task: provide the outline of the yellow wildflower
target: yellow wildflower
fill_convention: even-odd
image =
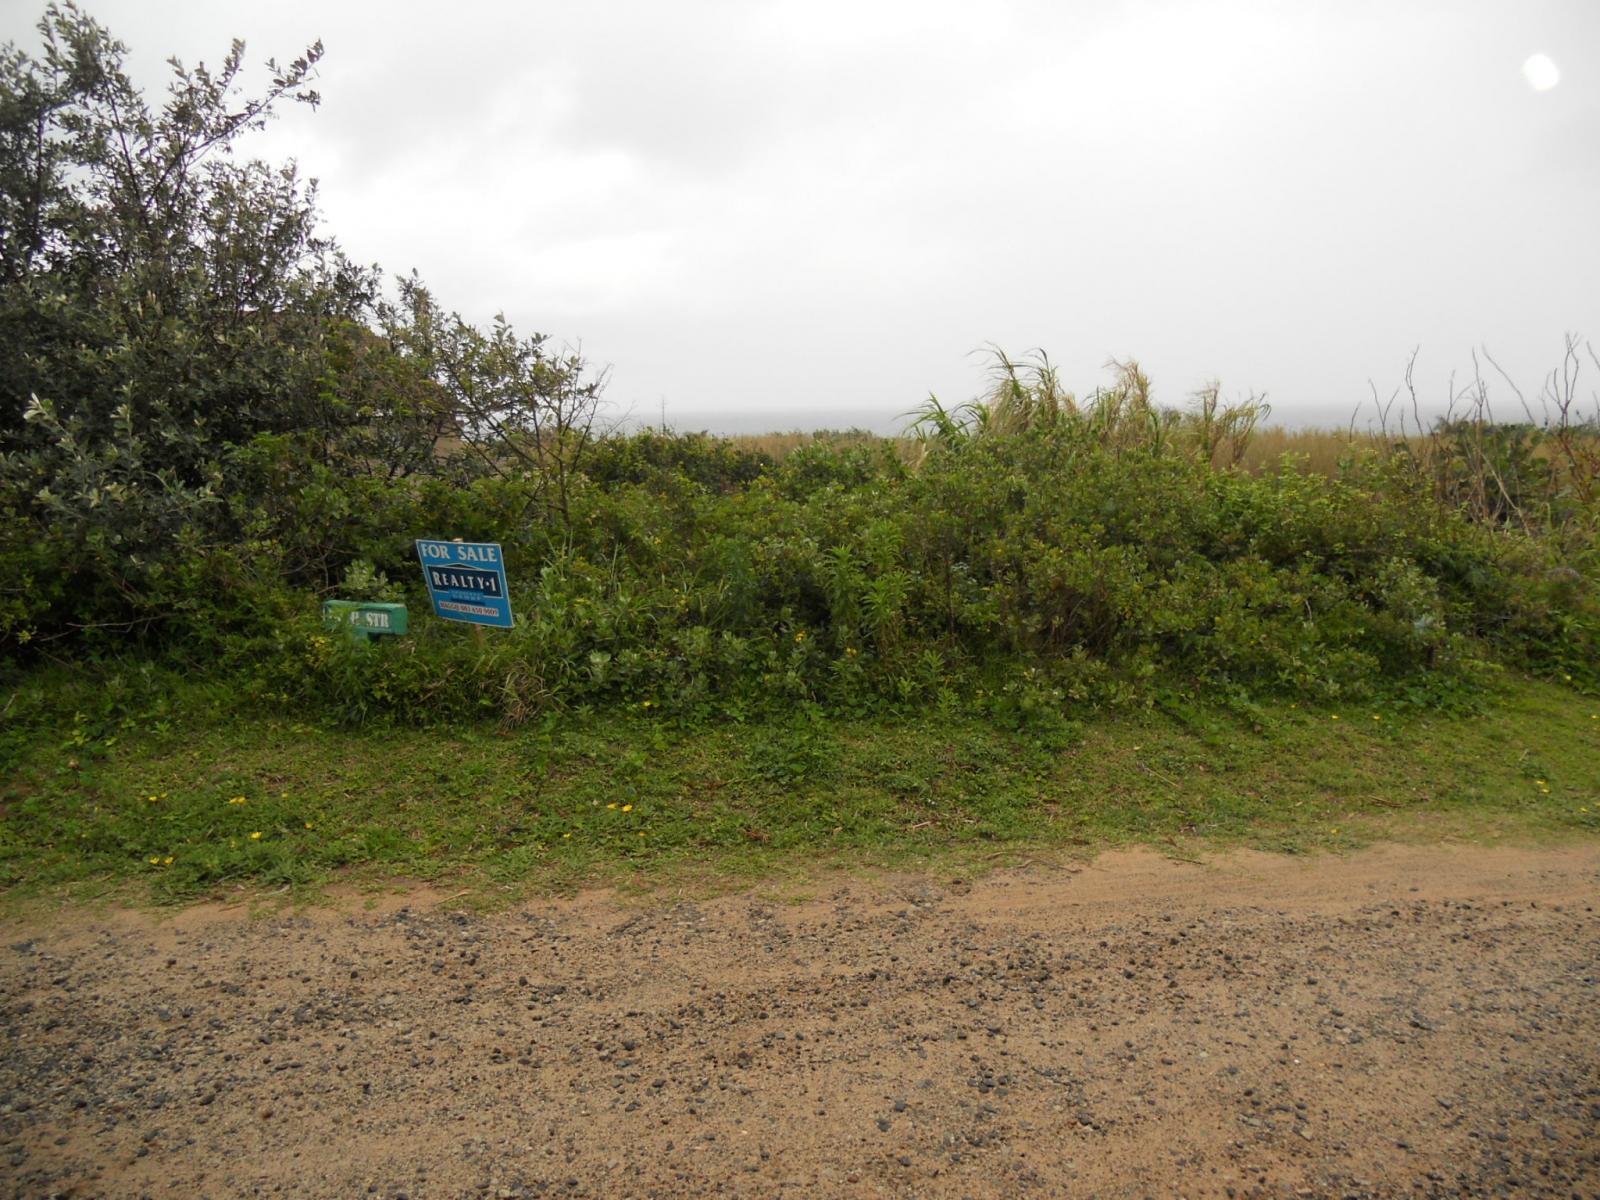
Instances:
[[[174,860],[173,856],[167,856],[163,861],[163,865],[169,866],[173,864]]]
[[[611,802],[606,805],[607,810],[613,810],[617,808],[617,804],[615,802]]]
[[[250,840],[259,840],[264,835],[259,831],[255,831],[250,834]]]
[[[624,804],[622,807],[622,811],[625,813],[633,811],[633,804]]]
[[[565,839],[570,839],[572,836],[571,832],[566,832],[561,836]]]
[[[159,857],[152,857],[148,860],[151,865],[159,865]]]

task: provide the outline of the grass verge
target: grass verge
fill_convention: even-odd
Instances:
[[[1470,715],[1394,711],[1380,707],[1228,709],[1171,705],[1162,710],[1100,715],[1040,732],[1002,730],[988,720],[944,711],[913,719],[844,719],[804,713],[782,723],[684,728],[642,713],[553,719],[538,728],[506,732],[495,728],[346,730],[307,724],[288,716],[199,718],[147,728],[95,729],[82,721],[12,739],[12,768],[0,788],[0,885],[13,897],[114,891],[157,901],[191,900],[236,888],[316,888],[340,879],[447,878],[473,890],[506,894],[598,883],[649,886],[688,876],[731,884],[815,867],[819,860],[850,867],[972,863],[1146,841],[1184,858],[1233,843],[1289,851],[1348,848],[1410,830],[1487,840],[1600,834],[1600,701],[1554,685],[1516,680]]]

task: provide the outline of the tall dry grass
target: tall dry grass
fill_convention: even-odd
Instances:
[[[1278,467],[1285,455],[1291,455],[1304,471],[1331,476],[1337,473],[1340,458],[1353,448],[1376,450],[1389,444],[1376,434],[1335,429],[1292,429],[1277,425],[1267,425],[1253,431],[1234,465],[1253,474]],[[800,447],[815,445],[836,447],[892,444],[903,461],[914,459],[918,440],[908,435],[882,435],[860,430],[844,431],[822,430],[813,432],[791,431],[729,436],[728,440],[742,450],[765,454],[779,462]],[[1219,468],[1229,465],[1230,451],[1219,447],[1213,454],[1213,464]]]

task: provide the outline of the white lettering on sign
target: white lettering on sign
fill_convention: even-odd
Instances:
[[[446,600],[441,600],[436,603],[441,610],[458,613],[492,617],[497,615],[499,610],[489,607]]]
[[[495,564],[500,562],[497,546],[491,545],[456,544],[452,545],[435,543],[419,542],[421,552],[427,558],[443,561],[476,562]]]
[[[497,575],[483,569],[467,569],[453,570],[448,567],[428,567],[429,574],[433,587],[443,590],[470,591],[493,597],[500,596],[500,583]]]

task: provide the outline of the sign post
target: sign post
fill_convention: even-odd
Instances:
[[[503,558],[500,544],[418,539],[415,544],[435,613],[441,619],[497,628],[511,628],[513,623]]]

